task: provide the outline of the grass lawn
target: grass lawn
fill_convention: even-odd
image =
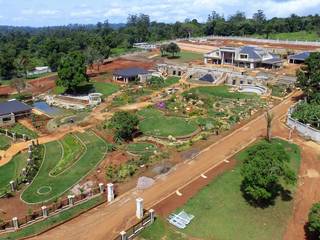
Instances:
[[[76,162],[83,153],[85,149],[85,147],[74,134],[67,134],[60,142],[63,148],[63,156],[53,169],[51,170],[50,174],[54,176],[58,175],[64,171],[69,167]]]
[[[0,150],[5,150],[9,148],[11,144],[12,141],[11,138],[8,137],[4,135],[0,134]]]
[[[285,97],[286,93],[286,86],[282,85],[272,85],[271,87],[270,85],[272,92],[272,96],[279,97]]]
[[[140,142],[138,143],[132,143],[127,146],[127,151],[133,154],[141,155],[144,154],[153,154],[154,151],[158,149],[157,148],[154,144],[148,143]]]
[[[293,207],[293,200],[282,200],[280,196],[276,200],[275,205],[264,209],[253,207],[246,202],[242,195],[240,188],[242,178],[240,172],[240,163],[233,170],[226,172],[218,177],[187,202],[180,210],[184,209],[188,213],[195,215],[195,218],[187,228],[179,231],[182,235],[205,240],[218,239],[225,240],[229,239],[246,240],[276,240],[281,239],[286,228],[287,222],[292,213]],[[157,239],[175,240],[180,238],[185,239],[176,233],[178,230],[163,220],[157,222],[141,234],[141,238],[150,240]],[[298,172],[300,161],[300,152],[297,146],[281,140],[274,140],[273,144],[280,144],[284,146],[291,158],[291,168]],[[246,150],[235,156],[239,163],[246,157]],[[294,192],[296,188],[291,186],[287,189]]]
[[[11,161],[4,165],[0,167],[0,195],[2,195],[4,191],[8,189],[9,182],[15,179],[20,175],[21,171],[26,165],[28,155],[27,151],[26,153],[22,153],[15,155]]]
[[[171,57],[170,53],[169,55],[162,56],[165,57],[167,57],[169,59],[174,60],[178,62],[181,62],[186,63],[192,61],[198,60],[202,60],[203,58],[203,54],[189,51],[181,51],[181,52],[176,55],[177,56]]]
[[[229,92],[229,87],[227,86],[215,86],[209,87],[205,86],[207,87],[200,87],[194,88],[187,92],[188,93],[195,93],[201,95],[205,95],[219,97],[237,99],[254,98],[258,98],[258,95],[254,94],[241,93],[235,92]]]
[[[129,53],[138,52],[136,51],[141,51],[141,50],[137,48],[133,48],[127,49],[129,48],[112,48],[111,51],[111,57],[114,57],[122,55]]]
[[[38,134],[35,132],[27,128],[21,124],[20,123],[16,123],[11,129],[10,127],[10,131],[14,132],[18,134],[27,134],[25,135],[29,137],[29,138],[33,139],[38,137]]]
[[[174,84],[177,84],[178,83],[180,79],[179,77],[171,76],[169,77],[165,80],[165,82],[164,87],[168,87]]]
[[[107,151],[107,145],[105,141],[90,131],[77,135],[86,147],[85,151],[75,163],[69,168],[56,177],[52,177],[47,174],[52,171],[61,160],[63,148],[62,148],[60,143],[56,141],[45,144],[45,156],[43,164],[33,182],[26,188],[21,197],[24,201],[31,204],[34,203],[45,202],[51,200],[60,196],[78,182],[82,178],[86,176],[90,171],[96,167],[99,162],[103,159],[105,154]],[[45,194],[40,191],[44,189],[50,189]]]
[[[80,204],[57,215],[48,218],[44,221],[41,221],[30,226],[24,228],[18,231],[6,234],[2,236],[0,236],[0,240],[10,240],[23,238],[43,232],[51,227],[55,226],[64,222],[77,216],[88,209],[89,209],[103,202],[104,198],[101,196],[91,199],[86,202]]]
[[[170,135],[176,137],[188,135],[196,131],[198,127],[196,123],[192,121],[187,121],[186,119],[179,117],[174,117],[166,116],[159,111],[154,109],[147,108],[140,111],[137,113],[144,119],[140,121],[139,127],[142,132],[146,135],[158,136],[163,137],[167,137]]]
[[[286,40],[290,40],[311,41],[318,41],[320,40],[320,36],[315,32],[311,31],[311,32],[304,31],[300,31],[298,32],[280,33],[271,34],[269,35],[269,39],[275,39]],[[253,37],[262,38],[266,38],[266,35],[253,35]]]

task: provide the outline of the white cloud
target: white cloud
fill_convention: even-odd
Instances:
[[[60,11],[56,10],[51,10],[47,9],[49,10],[41,10],[37,11],[37,14],[40,15],[48,16],[48,15],[52,16],[56,15],[60,13]]]

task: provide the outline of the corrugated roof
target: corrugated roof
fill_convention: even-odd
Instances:
[[[303,61],[307,59],[310,55],[310,52],[300,52],[300,53],[289,56],[288,55],[288,59],[300,60]]]
[[[3,115],[7,115],[13,113],[15,114],[16,113],[28,111],[31,111],[32,108],[26,104],[18,101],[16,100],[12,100],[0,104],[0,116]]]
[[[211,83],[215,81],[215,77],[214,79],[213,75],[209,74],[207,74],[198,79],[201,81],[211,82],[209,83]]]
[[[121,69],[114,71],[113,75],[124,77],[135,77],[141,74],[147,74],[148,72],[148,71],[142,68],[136,67],[131,68]]]

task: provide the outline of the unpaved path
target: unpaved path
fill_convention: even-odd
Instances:
[[[200,155],[191,161],[179,164],[168,174],[159,178],[156,182],[153,187],[144,191],[139,191],[134,189],[123,195],[110,205],[104,204],[72,220],[33,239],[62,239],[67,240],[76,239],[80,240],[89,239],[101,240],[112,239],[119,234],[119,232],[127,228],[137,221],[135,217],[135,198],[142,197],[145,202],[145,208],[148,209],[165,200],[174,194],[179,190],[183,194],[182,189],[189,184],[200,179],[202,175],[221,164],[227,159],[260,137],[265,135],[266,129],[266,123],[263,115],[262,115],[202,151]],[[287,113],[288,109],[294,102],[291,97],[274,108],[273,111],[275,115],[275,122],[279,122],[281,117]]]

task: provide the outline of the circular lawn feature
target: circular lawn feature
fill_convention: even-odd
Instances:
[[[138,143],[133,143],[128,145],[127,147],[127,151],[132,154],[136,155],[149,154],[153,154],[157,149],[157,147],[153,144],[144,142],[140,142]]]
[[[48,186],[43,186],[39,188],[38,187],[37,194],[41,195],[45,195],[49,194],[52,190],[52,187]]]
[[[189,135],[193,133],[198,129],[198,125],[193,121],[188,121],[181,117],[176,117],[166,116],[157,110],[158,114],[149,115],[146,110],[141,114],[144,118],[139,125],[140,130],[146,135],[149,135],[157,137],[166,137],[170,136],[176,137],[180,137]],[[153,112],[155,110],[150,110]]]

